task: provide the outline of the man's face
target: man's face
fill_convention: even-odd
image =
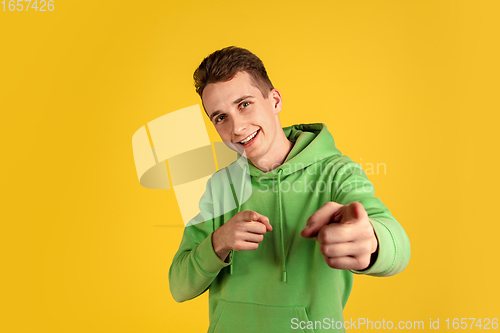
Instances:
[[[244,148],[247,157],[254,165],[258,166],[261,159],[273,160],[273,155],[281,148],[273,146],[278,130],[281,130],[278,114],[281,110],[282,102],[280,94],[276,89],[271,90],[265,99],[261,92],[253,83],[251,76],[245,72],[239,72],[235,77],[228,81],[208,84],[203,91],[202,100],[206,111],[221,138],[225,142],[232,142],[241,153]]]

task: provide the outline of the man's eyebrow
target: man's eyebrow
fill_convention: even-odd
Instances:
[[[251,95],[247,95],[240,97],[233,101],[233,104],[238,104],[244,100],[248,98],[252,98],[255,96]],[[211,116],[210,114],[210,120],[213,121],[213,118],[219,114],[223,112],[219,110],[217,110],[213,112]]]
[[[253,97],[252,95],[246,95],[244,96],[243,96],[237,99],[232,103],[234,104],[238,104],[245,99]]]
[[[211,116],[210,114],[210,121],[214,122],[213,121],[213,118],[222,112],[220,110],[216,110]]]

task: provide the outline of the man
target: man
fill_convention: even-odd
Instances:
[[[187,226],[179,249],[173,260],[169,275],[171,292],[176,301],[181,302],[195,297],[209,289],[210,332],[284,332],[302,329],[307,332],[330,331],[334,321],[343,321],[342,313],[352,286],[353,273],[380,276],[394,275],[406,268],[410,257],[410,245],[406,233],[378,198],[374,198],[374,189],[359,166],[335,148],[333,139],[323,124],[305,124],[282,128],[278,117],[282,107],[282,98],[278,90],[274,88],[260,59],[246,49],[229,47],[215,52],[203,60],[194,75],[196,88],[207,114],[223,141],[246,156],[251,179],[245,183],[244,175],[231,180],[230,190],[221,185],[242,166],[241,159],[214,174],[207,184],[207,189],[200,201],[201,212]],[[239,207],[227,210],[227,198],[233,198]],[[244,192],[245,186],[252,194],[238,196],[236,192]],[[243,185],[237,188],[240,178]]]

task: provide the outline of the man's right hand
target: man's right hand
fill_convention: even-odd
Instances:
[[[224,261],[227,257],[231,250],[240,251],[246,251],[257,250],[259,243],[263,240],[264,234],[268,231],[272,231],[272,227],[269,222],[269,220],[266,216],[259,214],[254,211],[241,211],[235,215],[228,221],[212,233],[212,242],[214,250],[220,259]]]

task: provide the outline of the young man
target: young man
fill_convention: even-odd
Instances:
[[[171,293],[176,301],[181,302],[191,299],[210,289],[209,302],[210,332],[291,332],[301,329],[307,332],[329,332],[338,321],[343,322],[342,312],[350,292],[354,273],[378,276],[390,276],[402,271],[410,260],[410,243],[404,230],[378,198],[374,198],[374,189],[359,165],[336,149],[333,139],[324,124],[305,124],[282,128],[278,117],[282,107],[282,96],[272,85],[260,59],[246,49],[229,47],[215,52],[203,60],[194,75],[196,88],[207,114],[223,141],[247,157],[250,180],[239,187],[240,177],[234,177],[242,167],[241,159],[214,174],[207,184],[207,189],[200,201],[200,214],[187,225],[178,251],[173,260],[169,275]],[[228,198],[233,198],[238,206],[227,210]],[[222,185],[228,176],[232,180],[231,188]],[[236,192],[244,192],[245,185],[252,194],[238,196]]]

